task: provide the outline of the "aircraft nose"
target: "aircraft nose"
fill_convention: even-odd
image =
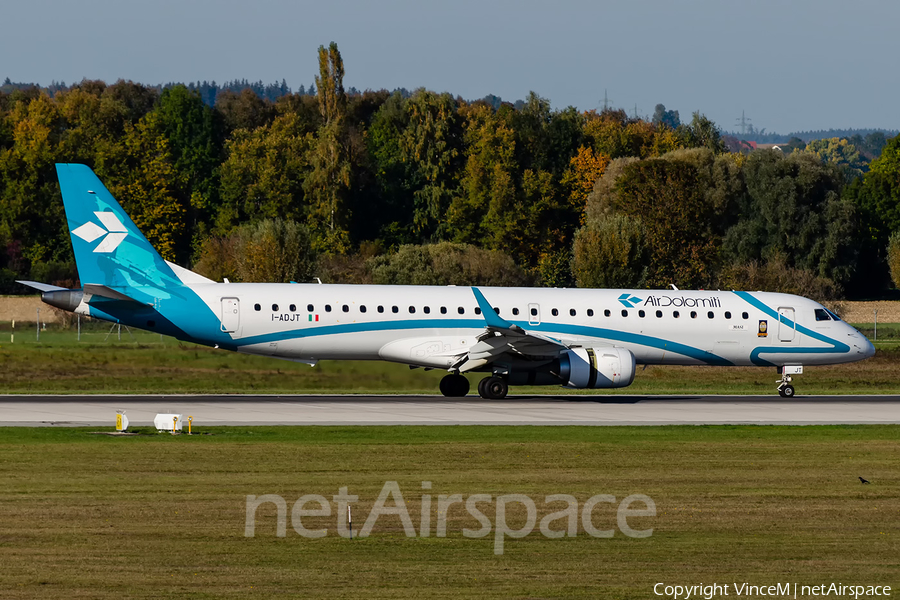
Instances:
[[[869,358],[875,355],[875,348],[873,344],[867,339],[865,339],[865,343],[862,349],[862,353],[864,354],[865,358]]]

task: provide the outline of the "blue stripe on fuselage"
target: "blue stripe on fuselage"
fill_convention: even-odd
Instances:
[[[485,321],[481,319],[423,319],[419,320],[383,321],[319,326],[306,330],[300,329],[248,337],[237,340],[240,346],[275,342],[292,339],[331,335],[378,331],[429,329],[472,329],[479,330],[485,328]],[[509,322],[529,330],[550,334],[567,334],[602,338],[654,348],[683,355],[711,365],[726,366],[734,366],[731,361],[709,352],[683,344],[649,336],[608,329],[577,325],[553,324],[529,325],[527,321]]]
[[[828,348],[759,346],[751,350],[750,359],[754,364],[761,366],[775,366],[774,364],[758,357],[762,353],[797,354],[807,353],[826,354],[833,353],[837,354],[849,352],[849,346],[822,334],[809,329],[784,317],[783,323],[794,327],[796,331],[822,342],[832,346]],[[778,321],[780,317],[776,310],[769,307],[747,292],[734,291],[734,294],[759,310]]]

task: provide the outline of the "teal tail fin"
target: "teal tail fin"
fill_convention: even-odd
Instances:
[[[56,164],[57,171],[80,280],[83,285],[103,286],[149,304],[155,299],[183,285],[170,266],[161,257],[90,168],[80,164]]]

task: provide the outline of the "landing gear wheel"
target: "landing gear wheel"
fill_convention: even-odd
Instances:
[[[791,383],[792,379],[791,375],[786,372],[788,370],[784,367],[779,367],[778,371],[782,378],[775,383],[778,383],[777,390],[780,396],[784,398],[790,398],[794,396],[795,391],[794,387]]]
[[[495,376],[484,379],[479,385],[479,391],[482,397],[486,399],[501,399],[505,398],[508,392],[508,384],[502,377]]]
[[[440,386],[440,390],[443,395],[447,397],[463,397],[467,395],[470,387],[468,380],[463,376],[456,374],[450,374],[441,379]]]

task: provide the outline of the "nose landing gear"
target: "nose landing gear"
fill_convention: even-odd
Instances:
[[[798,366],[788,366],[778,367],[778,372],[781,376],[780,380],[776,381],[778,384],[777,389],[780,396],[786,398],[794,397],[795,389],[792,383],[792,379],[791,375],[798,374],[802,374],[802,366],[796,365]]]

